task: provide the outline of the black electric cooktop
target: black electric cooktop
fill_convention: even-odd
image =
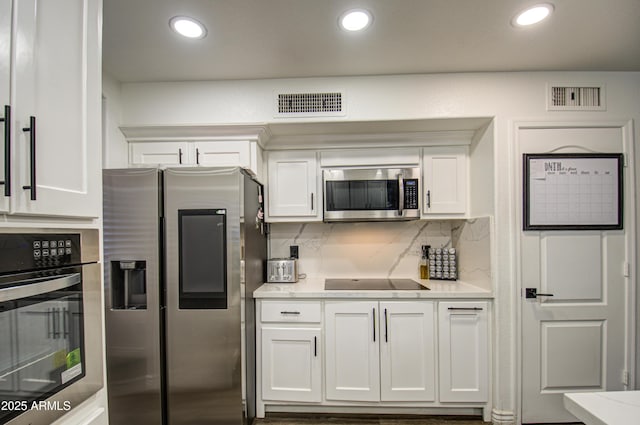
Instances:
[[[374,279],[368,278],[366,279],[325,279],[325,290],[430,290],[428,288],[411,279],[400,279],[392,278]]]

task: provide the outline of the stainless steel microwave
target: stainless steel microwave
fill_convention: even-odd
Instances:
[[[420,167],[397,168],[370,167],[368,168],[329,168],[323,169],[324,210],[324,221],[378,221],[419,219],[420,215]]]

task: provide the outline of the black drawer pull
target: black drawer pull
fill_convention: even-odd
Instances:
[[[448,310],[453,311],[481,311],[484,309],[480,307],[448,307]]]
[[[299,315],[302,314],[298,311],[281,311],[281,314],[284,315]]]

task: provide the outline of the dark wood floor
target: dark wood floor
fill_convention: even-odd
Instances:
[[[486,425],[490,423],[484,422],[481,417],[465,416],[410,416],[364,415],[347,415],[345,416],[325,415],[268,414],[264,419],[256,419],[252,425]],[[571,425],[573,424],[556,424],[559,425]],[[580,422],[572,425],[580,425]]]
[[[345,416],[323,415],[304,415],[282,414],[269,414],[263,419],[256,419],[253,425],[365,425],[485,425],[481,417],[465,416],[408,416],[386,415],[349,415]]]

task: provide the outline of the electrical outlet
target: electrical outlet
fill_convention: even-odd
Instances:
[[[298,259],[299,257],[299,250],[297,245],[291,245],[290,248],[290,258],[293,258]]]

